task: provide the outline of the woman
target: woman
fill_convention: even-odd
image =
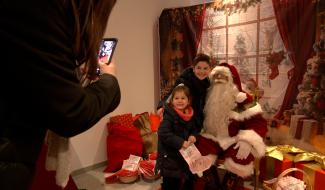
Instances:
[[[195,123],[198,131],[200,131],[202,127],[203,121],[203,108],[204,108],[207,89],[210,85],[210,83],[207,77],[211,71],[211,61],[209,56],[205,54],[201,53],[197,54],[193,61],[193,64],[189,68],[185,69],[182,73],[177,79],[174,85],[174,87],[181,83],[185,84],[190,90],[192,97],[192,105],[194,112]],[[171,92],[169,92],[162,100],[159,104],[157,113],[162,117],[163,107],[162,109],[163,104],[169,96]]]
[[[35,170],[35,164],[43,144],[46,132],[50,130],[64,137],[72,137],[88,130],[102,117],[112,111],[120,104],[120,91],[118,82],[114,74],[114,64],[99,66],[102,74],[96,79],[96,70],[98,66],[97,55],[100,43],[104,34],[110,13],[116,1],[112,0],[32,0],[28,1],[16,0],[3,0],[0,4],[0,30],[2,73],[1,78],[4,83],[2,87],[0,112],[1,126],[0,135],[1,139],[0,150],[0,186],[2,190],[28,189]],[[76,71],[81,64],[85,65],[87,78],[95,81],[86,87],[82,86]]]

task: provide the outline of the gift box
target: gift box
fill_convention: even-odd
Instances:
[[[325,141],[325,122],[323,121],[321,122],[317,122],[317,127],[315,127],[314,131],[312,131],[311,139],[310,140],[310,144],[314,147],[315,151],[320,153],[325,154],[325,145],[324,147]]]
[[[316,120],[315,119],[303,118],[299,118],[296,123],[297,123],[296,128],[296,132],[294,138],[290,139],[291,140],[289,143],[295,146],[303,149],[310,152],[316,152],[320,153],[325,154],[325,134],[324,136],[325,127],[324,123]]]
[[[308,117],[305,115],[293,115],[291,116],[290,125],[289,134],[292,138],[297,139],[301,139],[302,135],[303,125],[303,119],[307,119]]]
[[[306,141],[304,142],[310,143],[311,138],[315,136],[318,132],[317,121],[313,119],[303,119],[302,124],[303,122],[302,135],[302,139],[300,140]]]
[[[285,170],[291,167],[293,167],[294,163],[293,161],[294,157],[294,155],[288,153],[284,153],[283,155],[283,159],[281,160],[275,158],[270,156],[266,156],[261,159],[260,162],[260,180],[262,181],[270,179],[275,178],[279,175]]]
[[[306,176],[308,176],[311,184],[314,190],[323,190],[325,186],[325,170],[323,169],[322,169],[321,165],[315,162],[307,162],[309,163],[303,162],[297,162],[299,163],[295,163],[295,167],[303,170],[303,171],[308,174]],[[296,177],[305,181],[305,180],[307,180],[302,178],[306,177],[300,173],[295,173],[295,177]]]

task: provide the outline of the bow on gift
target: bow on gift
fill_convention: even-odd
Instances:
[[[318,163],[321,167],[325,169],[325,156],[323,155],[321,155],[315,152],[304,152],[299,154],[294,157],[294,162],[309,161],[314,161]]]
[[[282,161],[285,153],[289,153],[296,154],[293,161],[295,162],[310,161],[314,161],[318,163],[321,167],[325,169],[325,156],[323,155],[321,155],[315,152],[307,152],[303,150],[290,145],[279,145],[277,146],[267,146],[266,149],[266,156],[268,156]]]
[[[306,152],[302,150],[293,146],[289,145],[278,145],[276,146],[267,146],[266,149],[266,156],[268,156],[282,161],[283,159],[283,155],[286,153],[291,153],[296,154],[300,153],[304,153]]]

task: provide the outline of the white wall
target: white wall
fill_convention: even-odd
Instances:
[[[91,129],[82,134],[71,139],[72,145],[72,171],[106,161],[106,139],[107,133],[106,128],[106,124],[110,116],[118,114],[130,112],[134,114],[154,111],[159,97],[158,94],[159,83],[158,78],[159,50],[157,28],[158,19],[161,13],[164,8],[170,8],[188,6],[205,2],[204,0],[118,0],[109,19],[108,29],[104,37],[117,37],[119,41],[114,55],[114,59],[117,66],[117,76],[121,88],[122,98],[119,107],[112,113],[106,116]]]

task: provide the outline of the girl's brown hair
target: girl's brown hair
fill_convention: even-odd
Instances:
[[[178,85],[173,89],[173,90],[170,96],[170,102],[168,103],[172,104],[172,101],[177,91],[178,92],[184,92],[184,94],[188,97],[189,101],[189,105],[191,105],[192,99],[191,94],[189,88],[182,83]]]
[[[66,4],[67,8],[71,8],[73,11],[74,20],[75,24],[74,29],[74,35],[75,37],[73,46],[76,58],[79,64],[85,64],[87,75],[88,78],[92,79],[96,77],[96,72],[98,65],[98,54],[100,43],[103,38],[107,25],[108,20],[111,12],[117,0],[64,0]]]

